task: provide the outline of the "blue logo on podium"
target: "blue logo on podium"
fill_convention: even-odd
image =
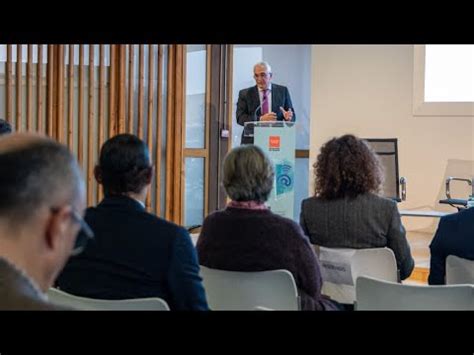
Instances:
[[[287,161],[281,162],[283,163],[276,164],[276,196],[286,193],[293,191],[294,181],[294,168],[292,164]]]

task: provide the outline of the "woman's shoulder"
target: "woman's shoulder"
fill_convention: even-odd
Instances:
[[[395,200],[381,196],[377,194],[373,193],[369,193],[362,195],[364,199],[368,201],[373,204],[375,204],[383,208],[391,209],[396,208],[397,204]]]
[[[302,209],[305,208],[306,208],[309,206],[314,206],[321,205],[325,203],[325,200],[319,197],[313,196],[307,198],[302,200],[302,205],[301,203]]]

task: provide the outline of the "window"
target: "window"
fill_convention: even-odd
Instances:
[[[414,91],[413,114],[417,116],[474,116],[474,45],[416,45],[414,49]]]

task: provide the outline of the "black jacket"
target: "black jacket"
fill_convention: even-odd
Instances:
[[[431,256],[430,267],[430,271],[428,283],[432,285],[441,284],[445,284],[445,276],[446,272],[445,263],[448,255],[454,255],[465,259],[474,260],[474,208],[470,208],[457,213],[443,217],[440,221],[435,235],[430,245]]]
[[[261,114],[260,100],[257,85],[249,88],[241,90],[238,98],[236,114],[237,123],[242,126],[244,126],[246,122],[258,121]],[[284,119],[280,107],[283,107],[286,111],[291,108],[293,112],[293,116],[292,121],[295,121],[296,117],[294,109],[291,100],[288,88],[283,86],[272,83],[271,89],[272,93],[271,104],[272,104],[271,111],[277,114],[277,121],[283,121]],[[242,132],[241,144],[253,144],[253,137],[244,137],[244,132]]]
[[[95,237],[81,254],[70,259],[57,281],[57,286],[64,291],[76,295],[100,299],[121,299],[155,297],[163,298],[173,310],[204,310],[208,309],[201,277],[199,275],[199,266],[195,249],[188,233],[185,229],[149,213],[136,201],[127,197],[107,197],[98,206],[87,209],[85,219],[95,233]]]

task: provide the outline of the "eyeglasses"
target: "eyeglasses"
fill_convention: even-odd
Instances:
[[[75,256],[81,253],[85,248],[89,240],[94,238],[94,234],[92,230],[85,220],[80,216],[80,214],[73,210],[70,214],[72,219],[80,225],[80,229],[77,235],[74,246],[71,252],[71,256]],[[59,208],[51,208],[52,213],[57,213],[59,210]]]
[[[265,72],[258,74],[254,74],[254,78],[266,78],[270,76],[270,73]]]
[[[75,244],[71,254],[73,256],[80,254],[85,248],[89,240],[94,238],[94,234],[92,230],[85,220],[76,212],[72,210],[71,216],[81,227],[79,232],[76,238]]]

